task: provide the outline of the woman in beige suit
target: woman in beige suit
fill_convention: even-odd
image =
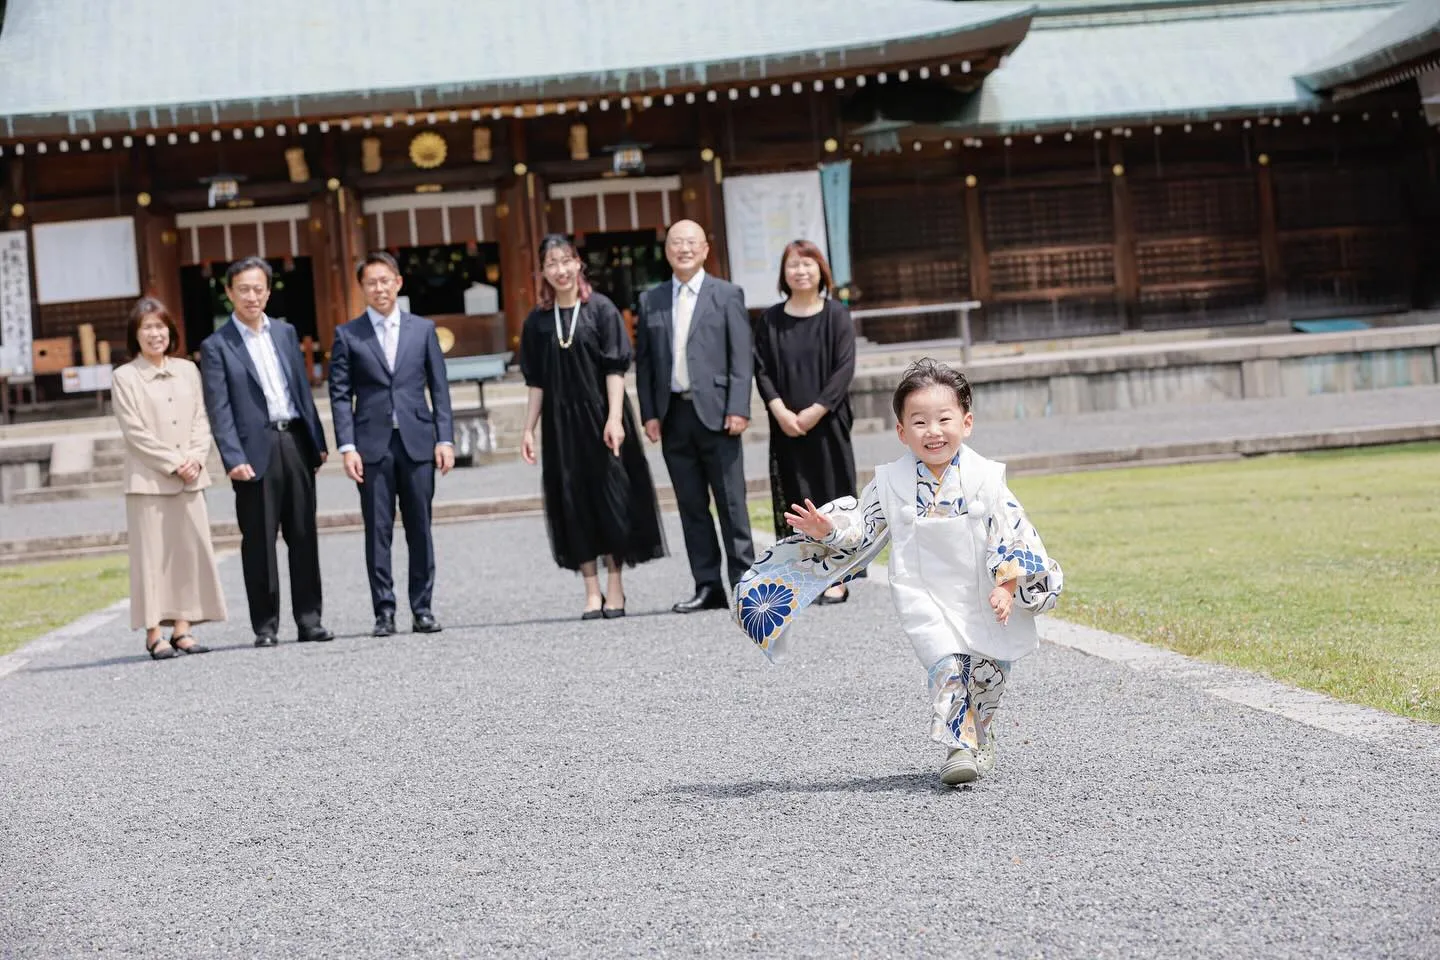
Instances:
[[[114,407],[126,445],[125,480],[131,597],[131,627],[146,629],[146,649],[154,660],[207,652],[190,634],[192,624],[226,619],[226,608],[216,568],[203,489],[211,483],[205,465],[212,441],[198,369],[192,362],[169,354],[179,345],[176,329],[165,306],[156,298],[144,297],[133,307],[127,341],[133,360],[114,371],[112,392]],[[162,637],[163,626],[173,627],[169,641]]]

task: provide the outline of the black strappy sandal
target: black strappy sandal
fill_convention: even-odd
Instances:
[[[179,655],[174,647],[169,644],[163,637],[157,637],[153,643],[147,641],[145,647],[152,660],[165,660],[174,658]],[[163,644],[164,650],[160,649]]]
[[[209,652],[209,648],[199,644],[191,634],[187,633],[171,637],[169,643],[174,650],[187,655],[200,654]],[[179,641],[189,639],[192,643],[186,647],[182,647],[178,645]]]

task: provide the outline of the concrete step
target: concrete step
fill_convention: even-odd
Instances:
[[[118,483],[124,478],[124,466],[104,466],[76,472],[58,473],[51,473],[49,479],[49,488],[73,487],[97,484]]]
[[[121,449],[102,449],[97,446],[93,456],[93,464],[96,468],[117,466],[123,466],[125,459],[125,451]]]
[[[85,499],[108,498],[117,498],[123,495],[123,485],[118,482],[95,482],[63,486],[52,486],[16,491],[8,497],[11,503],[24,504],[62,502]]]

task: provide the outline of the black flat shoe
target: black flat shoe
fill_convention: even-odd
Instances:
[[[440,632],[444,629],[432,613],[414,613],[412,632],[428,634]]]
[[[815,601],[817,605],[833,605],[842,604],[849,600],[849,591],[847,586],[839,597],[834,597],[823,592]]]
[[[698,588],[693,598],[676,603],[672,608],[672,612],[683,614],[687,614],[704,610],[719,609],[726,609],[730,606],[728,600],[723,590],[717,586],[707,585]]]
[[[175,648],[161,638],[157,638],[154,643],[147,642],[145,646],[152,660],[165,660],[174,658],[179,655]]]
[[[172,636],[169,642],[173,649],[187,655],[192,655],[201,654],[209,652],[209,648],[199,644],[191,634],[186,633],[178,636]],[[187,639],[192,642],[187,646],[180,646],[179,642]]]
[[[379,637],[385,637],[390,636],[396,633],[396,626],[393,614],[381,614],[376,617],[372,632],[372,636]]]
[[[622,618],[626,616],[626,610],[624,605],[617,607],[602,607],[601,611],[603,618],[609,620]]]
[[[278,645],[278,638],[270,634],[260,634],[255,636],[254,643],[254,647],[274,647]]]
[[[301,631],[298,637],[298,642],[328,642],[335,640],[335,634],[322,626],[318,626],[305,630]]]

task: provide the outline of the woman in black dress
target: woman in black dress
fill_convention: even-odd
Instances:
[[[799,239],[787,245],[782,258],[778,288],[788,299],[768,309],[757,323],[754,336],[755,372],[758,390],[769,411],[770,429],[769,455],[775,535],[780,539],[794,534],[783,517],[790,504],[803,504],[807,498],[819,505],[856,492],[854,457],[850,434],[853,417],[848,395],[855,366],[855,334],[848,308],[827,296],[834,286],[829,267],[817,245]],[[849,598],[846,586],[827,589],[817,603],[840,603]]]
[[[626,613],[622,568],[666,555],[653,482],[625,390],[624,376],[632,360],[632,346],[620,312],[608,298],[591,290],[574,244],[565,236],[545,237],[539,250],[542,267],[538,307],[525,320],[520,343],[520,365],[530,393],[521,453],[528,464],[537,463],[536,424],[540,424],[543,441],[542,485],[552,555],[560,567],[582,572],[587,596],[582,619],[618,618]],[[596,560],[604,556],[609,570],[608,590],[601,593]]]

